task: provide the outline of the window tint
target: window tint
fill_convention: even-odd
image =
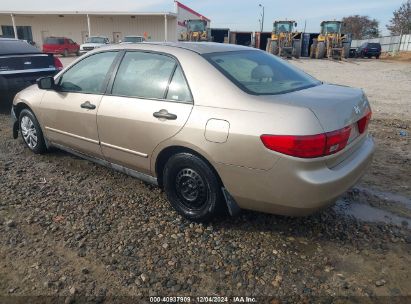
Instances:
[[[174,74],[169,86],[166,98],[169,100],[183,101],[188,102],[188,101],[192,101],[191,95],[183,74],[181,68],[178,66]]]
[[[256,95],[261,95],[280,94],[298,90],[314,86],[320,84],[320,82],[296,68],[282,60],[265,52],[252,50],[254,51],[241,51],[217,53],[213,53],[202,55],[207,59],[230,80],[240,88],[248,93]]]
[[[46,37],[44,44],[55,44],[59,45],[64,44],[64,38],[60,38],[51,37],[47,38]]]
[[[101,92],[106,75],[118,52],[104,52],[102,53],[94,54],[82,60],[68,70],[60,79],[59,85],[61,90],[66,91],[90,93],[97,93]]]
[[[127,52],[124,57],[118,71],[113,85],[112,92],[113,95],[147,98],[163,99],[173,71],[174,71],[176,64],[175,60],[167,56],[163,55],[140,52]]]

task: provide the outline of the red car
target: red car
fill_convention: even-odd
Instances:
[[[45,39],[43,46],[43,52],[45,53],[60,54],[64,56],[65,57],[70,54],[74,54],[79,55],[79,52],[80,46],[75,42],[71,39],[63,37],[49,37]]]

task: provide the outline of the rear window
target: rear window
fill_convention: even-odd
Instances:
[[[59,45],[64,44],[64,38],[60,38],[51,37],[47,38],[46,37],[44,44],[49,44],[54,45],[52,44]]]
[[[203,56],[229,79],[241,89],[249,94],[258,95],[268,95],[281,94],[303,89],[318,85],[319,81],[282,60],[274,56],[262,51],[251,50],[249,51],[241,51],[214,53],[204,54]]]
[[[370,48],[381,48],[381,45],[378,43],[369,43],[368,46]]]
[[[20,40],[6,39],[4,40],[0,39],[0,55],[19,54],[26,54],[41,53],[37,48],[24,41]]]

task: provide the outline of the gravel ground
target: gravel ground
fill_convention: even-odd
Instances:
[[[146,296],[150,295],[173,296],[269,296],[295,302],[317,302],[328,297],[346,297],[345,301],[372,303],[379,297],[389,303],[411,301],[411,190],[410,178],[411,166],[410,131],[411,126],[409,98],[411,64],[367,60],[337,63],[324,60],[317,61],[297,60],[295,64],[322,80],[363,87],[369,96],[375,115],[370,127],[378,145],[374,163],[357,187],[344,194],[337,205],[312,216],[303,218],[291,218],[246,211],[236,218],[220,218],[207,225],[193,224],[184,220],[171,209],[162,191],[132,178],[56,150],[40,156],[30,153],[20,140],[12,140],[8,113],[0,115],[0,296],[28,296],[47,295],[67,297],[67,302],[78,296],[88,296],[82,300],[94,301],[115,296]],[[73,58],[64,58],[65,64]]]

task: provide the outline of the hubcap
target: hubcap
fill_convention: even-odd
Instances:
[[[24,116],[21,120],[21,130],[24,140],[29,147],[30,149],[34,149],[37,145],[38,138],[34,123],[33,122],[30,117],[26,116]]]
[[[205,202],[207,197],[206,188],[203,178],[195,171],[189,168],[184,169],[180,170],[176,177],[176,191],[183,205],[187,208],[192,210],[196,210],[201,209]]]

